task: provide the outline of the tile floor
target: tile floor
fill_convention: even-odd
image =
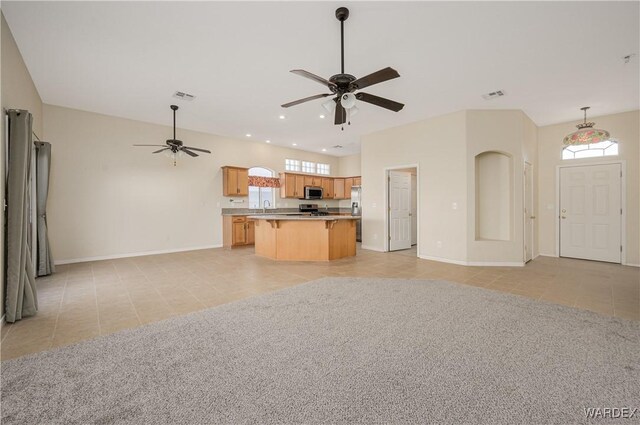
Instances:
[[[419,259],[404,252],[387,254],[359,249],[357,257],[328,263],[276,262],[254,256],[253,247],[233,250],[215,249],[59,266],[54,275],[36,280],[39,287],[39,311],[36,316],[2,327],[1,355],[3,360],[64,345],[252,296],[288,287],[326,276],[345,276],[443,279],[510,293],[632,320],[640,320],[640,269],[598,262],[540,257],[523,267],[466,267]]]

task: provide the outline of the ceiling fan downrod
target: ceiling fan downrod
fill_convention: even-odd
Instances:
[[[344,7],[340,7],[335,11],[336,18],[340,21],[341,29],[341,73],[343,74],[345,73],[344,60],[344,22],[349,16],[349,12],[348,8]]]
[[[176,140],[176,111],[180,108],[176,105],[170,105],[170,107],[173,111],[173,140]]]

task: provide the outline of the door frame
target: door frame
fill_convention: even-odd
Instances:
[[[626,252],[627,248],[626,233],[627,204],[626,193],[626,160],[616,159],[610,160],[569,160],[571,163],[556,166],[556,182],[555,187],[556,191],[555,214],[555,239],[556,257],[560,257],[560,179],[560,172],[562,168],[619,164],[621,167],[621,205],[622,215],[621,213],[620,242],[622,247],[620,259],[621,259],[620,265],[626,265]]]
[[[390,252],[390,248],[389,237],[390,233],[389,228],[390,221],[389,212],[389,181],[390,171],[396,171],[409,168],[416,168],[417,210],[417,242],[416,247],[417,257],[421,256],[419,251],[420,243],[420,198],[420,169],[419,164],[415,163],[414,164],[400,165],[388,167],[384,167],[384,188],[385,188],[383,196],[384,218],[384,252]]]
[[[523,163],[523,212],[526,208],[526,198],[527,194],[526,189],[526,165],[529,164],[531,171],[531,181],[532,185],[531,190],[531,205],[532,211],[529,212],[529,216],[534,216],[534,220],[538,220],[538,215],[535,206],[535,180],[534,167],[532,163],[525,160]],[[528,261],[533,261],[537,257],[535,254],[535,238],[536,222],[532,222],[533,224],[530,237],[531,243],[531,252],[532,258]],[[527,220],[523,213],[523,265],[527,263],[526,256],[526,249],[524,249],[524,245],[526,244],[526,235],[527,229],[526,222]]]

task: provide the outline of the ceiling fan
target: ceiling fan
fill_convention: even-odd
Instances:
[[[348,121],[348,116],[357,113],[356,100],[369,103],[397,112],[403,108],[404,104],[363,92],[355,92],[362,89],[400,76],[397,71],[390,67],[385,68],[360,78],[345,73],[344,68],[344,21],[349,17],[349,10],[345,7],[341,7],[336,10],[335,14],[341,25],[341,73],[334,75],[327,80],[302,69],[291,70],[290,72],[315,81],[327,87],[332,92],[312,96],[280,105],[286,108],[309,101],[330,96],[337,95],[322,104],[330,112],[335,112],[334,125],[341,125]]]
[[[162,148],[151,153],[155,154],[163,152],[167,153],[173,157],[174,165],[175,167],[177,156],[185,153],[193,157],[198,157],[199,155],[192,151],[207,153],[211,153],[209,150],[186,146],[184,146],[181,140],[176,139],[176,111],[179,109],[177,105],[170,105],[170,107],[173,111],[173,138],[166,140],[166,145],[137,144],[132,145],[135,146],[147,146],[162,147]]]

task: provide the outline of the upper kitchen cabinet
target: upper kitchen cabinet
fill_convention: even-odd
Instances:
[[[288,173],[280,173],[280,185],[281,183],[280,192],[281,198],[303,198],[304,194],[305,178],[307,176]]]
[[[322,183],[322,178],[318,176],[304,176],[304,186],[321,187]]]
[[[352,177],[345,179],[345,196],[346,198],[350,198],[351,194],[351,189],[354,184],[354,178]]]
[[[360,186],[361,184],[361,177],[354,177],[354,181],[353,185],[356,186]]]
[[[332,178],[322,178],[321,186],[323,189],[323,199],[334,199],[334,179]]]
[[[223,175],[223,196],[248,196],[248,169],[239,167],[229,166],[222,167]]]
[[[334,186],[334,199],[345,199],[345,179],[343,178],[335,178],[334,180],[333,178]]]
[[[289,173],[280,173],[280,192],[281,198],[295,198],[299,199],[304,197],[304,186],[322,187],[323,191],[323,199],[349,199],[351,195],[351,186],[360,185],[361,180],[360,177],[339,178]]]

